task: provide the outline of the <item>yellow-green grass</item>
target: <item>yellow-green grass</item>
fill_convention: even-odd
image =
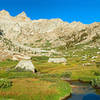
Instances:
[[[12,87],[5,90],[4,89],[0,89],[0,98],[1,98],[0,100],[1,100],[5,99],[4,100],[8,99],[15,100],[58,100],[62,97],[67,96],[65,95],[70,95],[71,89],[70,85],[66,82],[59,80],[54,82],[44,81],[38,79],[32,78],[21,78],[19,79],[12,79],[13,83],[13,86]]]
[[[97,77],[94,75],[94,72],[98,71],[99,69],[95,67],[89,67],[85,68],[81,68],[73,69],[75,68],[67,70],[73,73],[72,74],[71,79],[74,80],[79,80],[86,81],[90,81],[95,78]]]
[[[86,77],[87,78],[91,78],[89,79],[94,78],[95,78],[94,73],[93,75],[93,71],[97,71],[99,70],[96,66],[95,64],[94,64],[90,66],[82,66],[83,63],[76,62],[75,60],[77,60],[77,58],[73,59],[75,58],[70,58],[69,57],[68,62],[66,65],[62,64],[48,63],[47,61],[45,62],[41,62],[33,61],[33,63],[40,74],[62,74],[64,72],[72,72],[72,74],[71,78],[74,79],[78,79],[82,78],[81,79]],[[23,78],[27,77],[31,77],[35,76],[33,74],[29,72],[24,72],[26,73],[22,72],[18,73],[20,72],[6,72],[6,69],[16,65],[18,62],[14,61],[16,62],[12,61],[12,64],[10,60],[9,65],[8,62],[9,61],[5,61],[1,63],[5,63],[2,65],[4,66],[0,68],[5,68],[5,71],[4,69],[0,70],[0,77],[2,77],[6,78],[6,77],[10,78],[25,77]],[[5,62],[6,62],[7,62],[6,64]]]
[[[8,59],[4,61],[0,61],[0,68],[3,69],[4,69],[16,66],[16,65],[18,62],[19,61],[15,61]]]
[[[73,63],[70,65],[56,64],[52,63],[38,64],[34,63],[38,70],[40,70],[41,73],[48,74],[46,73],[51,74],[61,74],[65,72],[71,72],[72,74],[71,79],[73,80],[77,80],[90,81],[90,80],[95,78],[96,76],[94,74],[95,71],[99,71],[99,69],[94,65],[89,66],[85,66],[85,67],[81,65]]]
[[[73,49],[72,52],[68,52],[72,55],[70,56],[66,56],[67,60],[67,62],[66,64],[62,64],[48,63],[46,56],[45,59],[37,57],[33,57],[32,61],[36,68],[39,73],[38,74],[34,74],[29,72],[7,72],[6,69],[15,66],[18,62],[11,61],[6,63],[6,60],[5,62],[1,62],[0,64],[2,67],[0,66],[2,68],[4,69],[0,70],[0,77],[9,78],[13,78],[12,81],[13,81],[13,85],[11,88],[4,90],[0,90],[0,93],[2,99],[4,96],[4,99],[5,100],[5,98],[12,98],[20,100],[59,100],[59,98],[66,96],[64,95],[69,95],[71,91],[71,89],[67,82],[61,81],[61,77],[57,77],[60,76],[65,72],[71,72],[72,74],[70,78],[70,79],[75,80],[89,81],[97,77],[94,73],[97,72],[99,72],[100,69],[96,67],[96,66],[95,62],[90,61],[92,60],[90,56],[92,55],[90,54],[97,56],[97,57],[95,60],[99,61],[100,57],[100,56],[95,53],[98,50],[92,50],[88,49],[90,50],[82,52],[81,51],[77,51],[76,54],[79,56],[75,57],[72,56]],[[82,56],[86,54],[89,55],[86,60],[83,61],[82,58],[83,60]],[[83,66],[84,63],[90,63],[92,64],[88,66],[88,65]],[[68,90],[65,89],[68,88]]]
[[[0,78],[11,78],[9,79],[13,81],[13,86],[11,88],[5,89],[0,89],[0,100],[12,99],[17,100],[58,100],[62,97],[67,96],[65,95],[70,95],[71,91],[71,88],[69,84],[68,83],[61,80],[55,77],[56,78],[52,78],[52,75],[49,79],[49,74],[52,74],[56,72],[56,70],[57,69],[59,69],[59,71],[57,71],[57,73],[62,73],[64,70],[61,71],[63,65],[64,68],[66,66],[61,64],[57,64],[45,62],[38,63],[40,62],[33,61],[33,63],[36,67],[37,70],[41,73],[40,75],[36,74],[34,74],[31,72],[15,72],[7,70],[9,68],[11,68],[17,64],[19,62],[13,61],[12,62],[14,63],[11,63],[11,60],[8,60],[0,63],[4,66],[0,67],[4,69],[0,70]],[[45,74],[48,74],[48,76],[45,76]],[[41,75],[41,74],[43,74],[42,78]]]
[[[64,72],[67,68],[66,69],[66,65],[62,64],[48,63],[49,62],[41,63],[33,62],[36,67],[37,70],[42,73],[60,73]]]
[[[96,66],[95,62],[91,62],[90,59],[87,61],[81,61],[80,57],[76,57],[74,58],[70,58],[66,59],[68,60],[66,64],[67,65],[62,64],[48,63],[49,62],[42,63],[38,63],[34,61],[33,62],[36,67],[41,73],[46,74],[60,74],[60,75],[65,72],[71,72],[72,74],[70,79],[75,80],[77,80],[88,81],[88,82],[97,77],[98,76],[94,75],[94,72],[98,71],[98,73],[100,69],[96,67]],[[92,64],[88,66],[88,65],[83,66],[84,63],[90,63]],[[99,59],[99,56],[98,57]]]

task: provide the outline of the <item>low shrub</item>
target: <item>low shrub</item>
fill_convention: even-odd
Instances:
[[[2,79],[4,78],[0,79],[0,88],[7,88],[12,86],[12,81],[11,81],[7,79]]]
[[[91,85],[96,88],[100,88],[100,77],[98,77],[92,80],[91,81]]]
[[[96,67],[100,67],[100,62],[94,62],[96,63]]]
[[[96,72],[98,71],[94,72],[95,77],[96,76],[100,76],[100,72]]]
[[[72,74],[71,72],[65,72],[61,74],[61,77],[64,78],[70,78]]]

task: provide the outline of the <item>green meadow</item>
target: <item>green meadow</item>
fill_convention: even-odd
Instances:
[[[17,64],[20,61],[14,61],[7,59],[9,60],[1,61],[0,64],[0,78],[6,79],[12,82],[12,86],[7,88],[0,88],[0,100],[57,100],[61,99],[66,96],[69,96],[72,91],[70,84],[66,81],[64,80],[79,80],[87,82],[89,82],[96,79],[96,78],[100,76],[100,66],[98,62],[99,62],[100,57],[99,53],[100,51],[98,47],[94,48],[87,47],[81,48],[84,47],[80,45],[69,49],[68,50],[64,50],[63,57],[65,57],[67,60],[66,64],[48,63],[48,58],[50,57],[43,56],[39,57],[35,56],[31,58],[32,62],[36,68],[37,69],[37,73],[27,72],[19,72],[14,69],[14,68]],[[95,82],[94,80],[93,82]],[[55,55],[54,56],[55,58]]]

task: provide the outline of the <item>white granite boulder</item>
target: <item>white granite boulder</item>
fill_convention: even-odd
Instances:
[[[66,63],[67,60],[64,58],[49,58],[48,62],[61,63]]]
[[[26,71],[33,71],[31,72],[35,73],[35,68],[31,61],[32,60],[21,60],[17,65],[15,68],[17,69],[18,68],[23,70],[24,69]]]

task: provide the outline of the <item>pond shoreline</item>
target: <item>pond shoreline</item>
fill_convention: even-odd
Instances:
[[[71,97],[72,95],[72,93],[70,93],[70,94],[65,96],[59,99],[61,100],[65,100]]]
[[[69,82],[70,85],[72,89],[75,88],[79,88],[80,86],[73,85],[70,83],[76,82],[80,82],[78,83],[85,84],[86,83],[92,87],[90,88],[96,89],[96,90],[100,89],[100,88],[93,87],[90,83],[90,81],[77,80],[73,80],[67,79],[69,80],[65,79],[67,80],[63,79],[65,81]],[[72,97],[72,93],[70,93],[70,94],[60,99],[61,100],[66,100]],[[82,87],[83,89],[83,86]]]

